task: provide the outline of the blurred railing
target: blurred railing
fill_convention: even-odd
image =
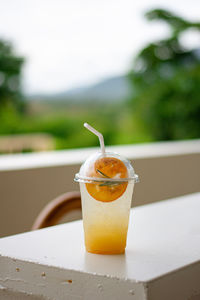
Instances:
[[[95,148],[89,148],[87,149],[80,149],[60,151],[24,154],[4,155],[0,155],[0,236],[5,236],[29,230],[35,218],[44,205],[61,193],[79,189],[78,184],[73,181],[75,173],[79,170],[80,166],[87,157],[99,149]],[[140,182],[135,187],[133,198],[133,206],[141,205],[181,195],[200,191],[200,140],[191,140],[189,141],[167,142],[152,143],[148,144],[107,147],[107,151],[112,151],[117,152],[131,160],[136,172],[140,178]]]

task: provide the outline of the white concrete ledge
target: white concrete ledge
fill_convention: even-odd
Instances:
[[[18,154],[0,155],[0,171],[29,169],[45,167],[69,165],[80,164],[90,155],[95,152],[99,150],[99,148],[85,148],[81,149],[77,149],[57,151],[53,151],[36,153]],[[196,153],[200,153],[200,139],[195,140],[180,141],[166,142],[158,142],[145,144],[129,145],[113,146],[107,147],[107,151],[112,152],[117,152],[130,160],[137,159],[145,158],[182,155]]]
[[[64,300],[68,299],[73,300],[182,300],[200,300],[200,223],[199,219],[200,203],[200,192],[182,197],[139,207],[131,210],[126,255],[98,255],[85,252],[84,245],[82,221],[73,222],[36,231],[0,239],[0,287],[0,299],[27,299],[27,297],[16,298],[19,292],[38,297],[38,299]],[[5,298],[6,292],[11,290],[16,292],[12,298]]]

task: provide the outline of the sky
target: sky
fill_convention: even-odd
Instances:
[[[163,8],[168,9],[191,20],[200,20],[200,0],[142,0],[138,1],[130,0],[30,0],[0,0],[0,37],[12,42],[18,54],[24,56],[26,60],[23,71],[23,89],[26,94],[46,93],[51,94],[77,87],[95,83],[105,78],[125,74],[130,68],[134,57],[140,49],[149,42],[162,38],[168,34],[168,30],[165,24],[154,22],[150,23],[145,20],[143,16],[146,11],[153,8]],[[192,38],[186,36],[182,38],[191,46],[197,42],[197,35]]]

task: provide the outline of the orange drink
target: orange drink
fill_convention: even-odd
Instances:
[[[84,126],[93,133],[99,137],[101,151],[89,157],[81,167],[79,172],[75,176],[75,181],[79,182],[80,186],[82,207],[83,221],[85,240],[85,245],[88,252],[100,254],[119,254],[124,253],[126,247],[126,243],[129,219],[129,215],[131,204],[134,183],[138,181],[138,177],[135,173],[133,168],[128,160],[114,153],[109,153],[105,152],[104,142],[102,134],[85,122]]]
[[[81,168],[79,174],[76,175],[76,180],[80,182],[80,186],[82,205],[83,220],[86,250],[91,253],[106,254],[119,254],[124,253],[126,246],[127,235],[129,219],[129,215],[131,204],[134,182],[138,179],[129,161],[120,157],[116,154],[110,153],[105,153],[103,156],[100,152],[87,159]]]
[[[98,201],[92,198],[88,193],[84,183],[81,183],[82,210],[83,212],[83,220],[85,236],[85,241],[86,249],[88,252],[104,254],[111,254],[124,253],[126,245],[127,230],[128,230],[129,213],[131,204],[132,194],[133,188],[132,184],[129,184],[125,193],[118,199],[111,202],[104,202]]]

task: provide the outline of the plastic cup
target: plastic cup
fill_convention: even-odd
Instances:
[[[75,175],[75,181],[80,182],[80,187],[82,206],[84,232],[86,249],[88,252],[102,254],[120,254],[125,252],[129,219],[129,217],[134,183],[138,181],[138,177],[135,173],[133,168],[128,160],[114,153],[104,153],[99,152],[89,157],[81,167],[79,173]]]

